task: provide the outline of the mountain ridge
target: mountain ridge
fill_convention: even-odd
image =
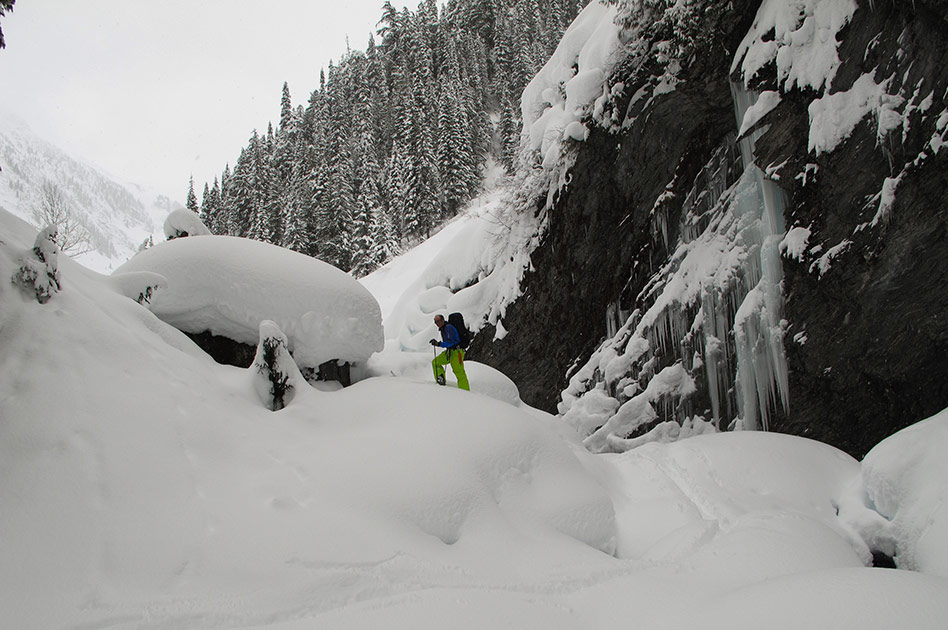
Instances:
[[[160,234],[165,215],[181,205],[170,198],[137,184],[123,181],[99,167],[45,139],[15,115],[4,113],[0,120],[0,206],[22,219],[38,227],[34,211],[39,206],[43,186],[50,183],[60,192],[77,223],[88,232],[91,251],[76,258],[79,262],[98,271],[108,272],[132,256],[150,235]]]

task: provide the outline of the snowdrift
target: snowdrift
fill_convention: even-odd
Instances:
[[[164,242],[141,252],[114,272],[115,278],[130,273],[150,272],[166,278],[167,287],[158,290],[149,307],[159,318],[186,332],[197,333],[205,331],[251,345],[257,345],[260,321],[273,320],[288,337],[288,346],[300,366],[315,367],[333,359],[361,364],[383,347],[380,309],[373,296],[349,275],[322,261],[259,241],[227,236],[192,236]]]
[[[944,559],[933,548],[944,548],[944,470],[934,446],[918,459],[919,445],[943,439],[946,415],[881,444],[863,465],[829,446],[798,438],[757,432],[705,435],[672,444],[653,443],[620,455],[591,455],[571,427],[549,415],[503,400],[404,378],[375,377],[334,393],[304,387],[284,410],[272,413],[260,404],[250,371],[216,364],[110,278],[86,270],[64,257],[60,262],[61,288],[45,305],[9,281],[0,282],[0,562],[0,626],[14,628],[112,627],[301,628],[445,627],[606,628],[635,624],[645,628],[753,628],[768,620],[779,627],[837,627],[855,619],[861,628],[932,628],[948,624]],[[874,514],[898,525],[899,555],[911,549],[920,573],[869,569],[866,529]],[[9,279],[37,236],[28,226],[0,212],[0,273]],[[250,300],[274,299],[264,284]]]

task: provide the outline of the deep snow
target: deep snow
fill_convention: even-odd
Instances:
[[[201,235],[165,241],[141,252],[115,270],[113,277],[118,282],[148,274],[164,280],[147,305],[162,320],[190,333],[210,332],[253,345],[257,344],[260,322],[273,320],[288,337],[288,347],[302,366],[316,367],[332,359],[361,364],[382,348],[381,317],[378,304],[365,288],[347,274],[329,264],[302,254],[259,241],[229,236]],[[193,232],[202,225],[195,214],[191,223],[177,222]],[[182,209],[179,214],[193,214]]]
[[[180,333],[122,292],[115,282],[61,257],[62,290],[45,305],[9,282],[0,283],[0,589],[0,626],[12,628],[268,628],[560,628],[694,628],[797,627],[930,628],[948,624],[945,494],[947,466],[938,454],[948,422],[944,414],[884,441],[862,465],[832,447],[796,437],[750,432],[706,435],[670,444],[649,444],[620,455],[591,455],[566,422],[523,405],[498,372],[471,362],[472,393],[436,387],[425,372],[429,355],[390,347],[371,361],[384,374],[335,393],[303,388],[284,411],[268,412],[255,394],[252,371],[214,364]],[[36,238],[34,229],[0,212],[0,273],[10,278]],[[885,538],[921,572],[867,569],[868,540]]]
[[[44,305],[13,280],[32,255],[37,231],[1,210],[0,214],[0,345],[0,628],[235,628],[295,630],[306,628],[728,628],[948,628],[948,512],[948,410],[882,441],[861,463],[832,447],[797,437],[755,432],[711,433],[697,421],[661,435],[679,441],[620,444],[623,454],[590,454],[599,420],[636,421],[597,389],[569,402],[565,419],[524,406],[512,381],[496,369],[469,360],[470,393],[431,383],[432,315],[460,310],[475,331],[489,321],[504,336],[503,309],[517,297],[537,222],[512,223],[497,192],[420,246],[361,281],[363,285],[291,253],[227,237],[187,237],[149,249],[112,276],[101,276],[59,256],[60,289]],[[609,94],[603,85],[618,42],[612,7],[591,2],[567,33],[558,52],[523,94],[527,139],[550,169],[561,158],[564,139],[583,140],[587,115]],[[838,67],[835,34],[852,16],[852,0],[766,0],[734,61],[744,78],[775,62],[783,85],[825,90]],[[170,323],[207,328],[250,342],[282,330],[300,362],[337,358],[365,361],[368,378],[338,392],[314,389],[300,381],[286,409],[271,413],[261,398],[258,372],[215,364]],[[876,77],[865,76],[848,92],[824,96],[811,108],[810,147],[828,152],[866,112],[876,115],[882,136],[896,125]],[[711,236],[680,252],[682,274],[668,283],[679,297],[700,284],[683,280],[714,275],[741,254]],[[682,372],[671,369],[639,396],[641,411],[661,387],[689,388]],[[738,119],[750,129],[780,98],[767,92]],[[605,372],[617,372],[640,343],[620,354],[605,349],[595,357]],[[794,256],[807,247],[806,229],[797,227],[780,240],[779,249]],[[901,570],[872,569],[870,549],[893,554]],[[878,201],[882,216],[898,183]]]

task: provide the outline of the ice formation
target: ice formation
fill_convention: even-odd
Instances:
[[[648,307],[638,311],[595,352],[589,362],[574,374],[559,409],[567,421],[587,436],[586,446],[595,451],[627,449],[651,440],[665,441],[720,428],[722,420],[733,420],[733,428],[766,429],[774,408],[788,406],[788,376],[783,346],[786,326],[783,313],[781,244],[784,240],[783,210],[786,200],[784,192],[753,163],[753,145],[765,129],[758,129],[739,139],[737,149],[724,145],[708,163],[684,202],[680,239],[668,264],[654,276],[637,300]],[[733,91],[737,127],[773,106],[774,97],[753,113],[757,95],[736,85]],[[692,417],[687,399],[696,390],[692,374],[705,373],[713,418]],[[659,203],[655,203],[655,232],[667,241],[668,229]],[[666,423],[655,425],[662,418],[675,418],[688,430],[673,429]],[[659,355],[671,356],[677,363],[660,369]],[[689,377],[669,380],[669,370],[679,371]],[[657,405],[665,406],[662,414],[657,413]],[[588,395],[593,398],[576,405]]]
[[[646,435],[666,441],[672,435],[655,423],[669,415],[681,423],[694,420],[686,389],[666,393],[664,405],[675,404],[674,412],[661,414],[641,397],[656,374],[676,361],[690,374],[705,373],[713,426],[722,429],[721,420],[731,420],[731,428],[766,429],[773,411],[789,407],[789,383],[784,347],[787,323],[783,318],[782,272],[781,255],[807,262],[812,273],[822,275],[849,246],[849,241],[831,244],[812,243],[810,227],[794,226],[787,233],[782,216],[787,197],[776,182],[780,167],[770,167],[766,173],[753,163],[754,144],[766,130],[766,116],[779,105],[786,90],[813,90],[817,95],[810,106],[809,149],[814,155],[834,150],[866,116],[873,116],[877,138],[884,138],[901,126],[905,133],[908,114],[897,111],[907,100],[887,93],[888,79],[877,81],[873,73],[858,76],[850,88],[832,93],[834,79],[841,65],[838,34],[851,20],[858,6],[851,0],[765,0],[734,56],[731,71],[739,80],[732,86],[740,161],[725,146],[707,164],[683,204],[679,243],[670,243],[664,196],[656,200],[652,213],[653,234],[674,253],[635,300],[637,308],[622,327],[608,324],[609,337],[587,362],[572,374],[559,409],[567,421],[586,435],[604,430],[610,436],[597,438],[597,449],[607,443],[626,447],[647,441]],[[878,196],[875,216],[866,226],[879,224],[890,213],[901,175],[888,178]],[[746,87],[766,67],[776,68],[777,88],[757,94]],[[919,89],[906,106],[923,111],[931,107]],[[642,90],[631,97],[633,106],[647,96]]]

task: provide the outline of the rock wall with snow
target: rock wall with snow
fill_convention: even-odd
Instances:
[[[559,413],[583,432],[591,450],[624,450],[649,439],[668,440],[696,431],[763,427],[822,439],[861,457],[879,439],[948,406],[948,282],[946,218],[948,111],[946,107],[948,11],[942,3],[857,3],[850,0],[744,1],[729,3],[618,3],[613,30],[592,23],[573,25],[590,35],[588,42],[569,40],[569,59],[551,60],[575,71],[574,77],[548,67],[536,81],[556,76],[560,87],[532,84],[525,93],[525,156],[534,172],[546,174],[553,187],[534,201],[545,217],[543,239],[533,252],[520,299],[507,307],[503,325],[511,334],[492,342],[480,334],[471,354],[501,366],[516,380],[525,402]],[[586,10],[577,21],[613,18],[600,9]],[[597,90],[586,85],[598,66],[604,79]],[[603,37],[614,39],[613,51],[603,54]]]

